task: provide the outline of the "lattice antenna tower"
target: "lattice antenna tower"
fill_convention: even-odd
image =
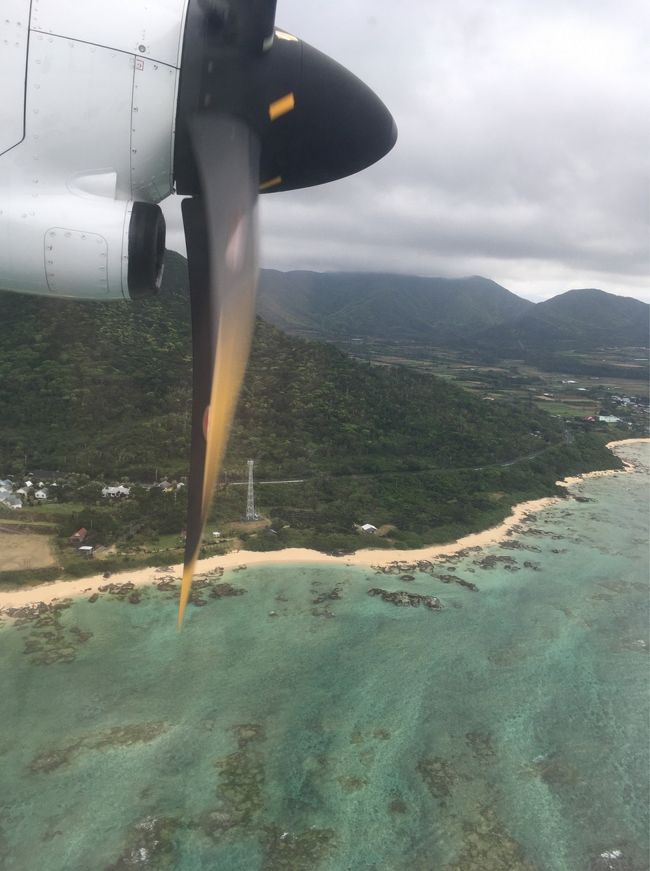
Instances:
[[[248,472],[248,485],[247,496],[246,519],[247,521],[256,520],[258,519],[255,509],[254,496],[254,476],[253,472],[254,468],[254,460],[247,460]]]

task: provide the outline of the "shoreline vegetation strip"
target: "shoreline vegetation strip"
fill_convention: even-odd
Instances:
[[[552,496],[523,502],[513,506],[512,513],[498,525],[479,532],[469,534],[453,542],[441,545],[431,545],[411,550],[364,549],[341,556],[335,556],[304,548],[289,548],[278,551],[237,551],[200,560],[197,566],[199,573],[210,572],[218,568],[229,570],[259,565],[317,563],[369,568],[386,565],[395,561],[404,562],[452,555],[469,548],[481,548],[498,543],[506,538],[511,530],[529,515],[559,502],[562,497]],[[0,591],[0,615],[6,609],[53,602],[63,599],[93,595],[108,583],[122,583],[129,581],[137,587],[157,585],[161,577],[161,567],[148,567],[141,569],[112,573],[108,582],[103,574],[72,580],[57,580],[26,588]],[[557,482],[557,486],[570,487],[587,479],[621,474],[621,470],[598,470],[577,476],[571,476]],[[650,443],[649,438],[632,438],[607,443],[608,448],[638,443]],[[165,569],[164,574],[180,581],[182,564]],[[632,470],[633,466],[627,463],[624,472]]]

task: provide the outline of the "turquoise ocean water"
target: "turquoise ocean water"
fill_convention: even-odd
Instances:
[[[247,592],[213,597],[204,590],[205,607],[191,606],[183,633],[176,633],[174,592],[147,590],[138,605],[108,595],[30,620],[0,626],[0,868],[13,871],[86,871],[135,868],[169,869],[375,871],[648,871],[648,848],[648,485],[649,445],[622,447],[621,456],[638,464],[635,472],[588,480],[571,489],[574,496],[531,517],[504,544],[435,564],[432,575],[413,571],[414,581],[343,566],[277,566],[226,573],[221,580]],[[442,611],[396,606],[366,592],[377,587],[439,596]],[[450,576],[478,585],[476,593],[455,583]]]

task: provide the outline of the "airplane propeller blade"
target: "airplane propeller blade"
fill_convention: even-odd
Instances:
[[[177,194],[189,196],[182,205],[188,256],[194,358],[190,481],[186,541],[179,613],[179,627],[190,596],[192,580],[211,501],[224,455],[249,352],[254,319],[257,261],[256,201],[259,193],[300,188],[341,178],[372,164],[392,148],[396,137],[395,123],[387,109],[370,89],[340,65],[288,33],[274,27],[276,0],[188,0],[182,57],[174,147],[174,175]]]
[[[187,247],[192,320],[193,378],[191,455],[185,552],[178,620],[180,627],[190,594],[192,579],[213,494],[227,445],[228,437],[247,363],[253,330],[258,269],[257,196],[259,185],[260,146],[256,134],[242,121],[230,115],[205,113],[195,116],[190,125],[190,136],[201,188],[199,195],[183,201],[182,208]]]

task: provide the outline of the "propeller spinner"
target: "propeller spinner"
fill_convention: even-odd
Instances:
[[[191,195],[182,204],[188,259],[192,321],[193,381],[191,458],[186,545],[178,620],[181,626],[201,542],[247,363],[254,321],[258,247],[256,205],[258,192],[287,190],[323,183],[355,173],[383,157],[395,143],[397,131],[389,111],[370,89],[340,65],[290,34],[274,28],[275,0],[190,0],[185,31],[178,106],[174,169],[177,193]]]

